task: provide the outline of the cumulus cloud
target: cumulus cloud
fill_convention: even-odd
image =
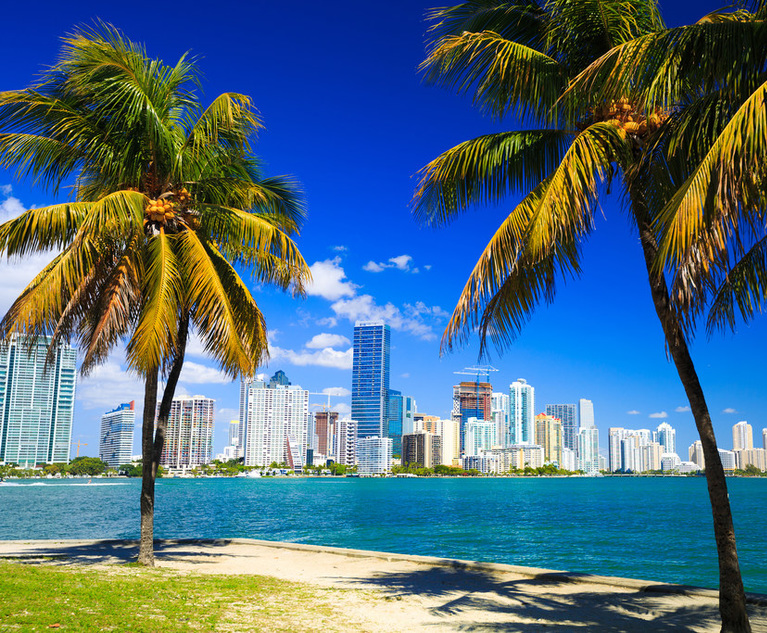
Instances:
[[[344,351],[336,350],[330,347],[313,351],[305,349],[301,351],[295,351],[274,346],[270,348],[270,356],[272,361],[282,361],[299,366],[317,366],[341,369],[351,369],[352,365],[352,356],[353,350],[350,348]]]
[[[664,419],[668,417],[668,415],[666,411],[660,411],[662,412],[657,412],[649,414],[649,418],[660,419]]]
[[[640,413],[640,411],[636,410],[630,410],[626,412],[629,415],[639,415]]]
[[[333,247],[332,246],[332,250],[336,252],[344,252],[348,251],[348,247],[343,245],[337,245]]]
[[[432,340],[436,338],[431,325],[425,322],[422,316],[415,310],[408,310],[406,315],[393,304],[389,302],[382,306],[378,305],[372,295],[360,295],[349,299],[342,299],[332,304],[331,308],[338,317],[347,319],[352,322],[360,320],[367,321],[384,321],[395,330],[408,332],[425,340]]]
[[[12,185],[8,184],[4,184],[6,185],[0,185],[0,193],[1,193],[6,196],[10,196],[12,192]]]
[[[351,414],[351,409],[349,405],[345,403],[335,403],[331,408],[331,410],[338,412],[340,417],[342,418]]]
[[[179,382],[190,384],[227,384],[232,382],[232,379],[221,371],[215,368],[206,366],[192,361],[185,361],[179,378]]]
[[[417,268],[411,270],[410,266],[413,259],[411,255],[402,255],[390,258],[387,262],[379,262],[369,261],[362,269],[369,272],[378,273],[390,268],[396,269],[407,272],[418,272]]]
[[[679,406],[675,408],[675,412],[680,413],[690,412],[691,408],[688,406]]]
[[[10,196],[0,203],[0,221],[5,221],[16,217],[27,210],[23,205],[19,199],[11,196]],[[4,189],[2,193],[6,193]]]
[[[340,265],[341,259],[337,257],[331,260],[319,261],[314,263],[310,268],[312,276],[312,281],[307,287],[306,291],[309,296],[319,296],[328,300],[333,301],[337,300],[343,297],[351,297],[355,295],[357,286],[346,279],[346,275],[344,270]]]
[[[729,407],[722,410],[722,413],[727,414],[733,414],[737,413],[737,410],[733,408],[729,408]]]
[[[315,336],[305,344],[305,347],[309,349],[318,349],[333,348],[341,346],[349,346],[351,343],[347,337],[341,335],[326,333],[322,333]]]

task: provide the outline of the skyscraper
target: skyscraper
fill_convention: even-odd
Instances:
[[[509,421],[509,395],[505,393],[492,393],[492,420],[496,423],[498,443],[500,447],[507,447],[512,445]]]
[[[509,393],[509,421],[511,432],[511,445],[534,444],[535,429],[534,424],[534,388],[520,377],[517,381],[511,383]]]
[[[578,465],[580,470],[589,475],[597,475],[599,472],[599,440],[598,429],[594,426],[580,429],[578,436]]]
[[[577,452],[579,427],[576,412],[576,404],[546,404],[546,414],[554,417],[560,419],[562,424],[563,442],[563,448],[567,448]]]
[[[0,345],[0,463],[15,463],[28,468],[39,463],[67,463],[69,459],[76,379],[76,350],[68,344],[62,343],[57,344],[50,363],[46,368],[46,356],[49,350],[50,338],[46,337],[29,338],[14,334],[7,343]]]
[[[240,391],[246,402],[240,408],[245,411],[244,439],[244,463],[248,466],[268,466],[274,462],[292,464],[295,469],[302,468],[306,455],[309,411],[309,392],[298,386],[287,385],[271,381],[256,380],[247,382],[247,386]]]
[[[392,439],[393,445],[393,454],[400,455],[402,451],[403,419],[403,397],[400,391],[388,389],[388,401],[387,408],[388,422],[387,426],[388,430],[388,436]]]
[[[657,429],[653,434],[653,440],[657,442],[662,446],[665,453],[676,454],[676,431],[671,425],[663,421],[657,428]]]
[[[733,444],[733,451],[753,449],[753,435],[752,426],[746,421],[741,421],[732,426]]]
[[[390,334],[390,327],[382,322],[360,322],[355,323],[354,331],[353,352],[351,418],[358,422],[358,438],[375,436],[383,438],[388,436],[388,417]]]
[[[370,437],[360,438],[357,444],[357,452],[358,472],[361,474],[385,474],[391,470],[392,446],[392,442],[390,438],[382,438],[371,436]]]
[[[541,413],[535,416],[535,444],[543,447],[544,451],[544,458],[546,462],[556,464],[561,467],[562,461],[562,425],[560,420],[550,415]]]
[[[99,452],[99,457],[112,469],[131,462],[134,436],[135,416],[135,401],[124,403],[103,415],[101,421]]]
[[[465,438],[465,430],[467,422],[471,418],[487,421],[492,421],[492,385],[488,382],[482,382],[478,380],[473,382],[467,381],[461,382],[453,387],[453,398],[452,419],[460,422],[460,434],[462,442]]]
[[[327,458],[333,453],[333,438],[335,434],[335,425],[338,419],[338,412],[332,411],[314,412],[314,431],[318,442],[314,445],[315,453]]]
[[[592,401],[587,399],[579,399],[579,429],[594,427],[595,425],[594,410]]]
[[[159,463],[164,467],[178,469],[193,468],[197,466],[210,463],[213,456],[213,428],[215,409],[215,400],[199,395],[191,397],[185,396],[173,398],[167,426],[165,442]]]

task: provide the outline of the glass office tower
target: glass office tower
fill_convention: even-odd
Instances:
[[[353,353],[351,419],[358,421],[358,437],[388,437],[389,362],[390,352],[390,327],[382,322],[356,322],[354,330]]]

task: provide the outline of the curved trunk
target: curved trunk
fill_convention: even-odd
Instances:
[[[145,381],[145,394],[142,429],[142,485],[140,506],[141,514],[140,544],[138,562],[143,565],[154,566],[153,532],[154,522],[155,481],[164,444],[167,424],[173,398],[183,364],[188,335],[189,318],[184,316],[179,326],[179,338],[176,353],[163,394],[159,412],[157,408],[158,370],[151,371]],[[155,415],[158,419],[155,425]]]
[[[724,471],[719,454],[709,411],[679,320],[670,302],[665,276],[655,273],[653,269],[657,253],[657,243],[648,222],[639,220],[638,225],[654,306],[662,326],[668,348],[687,396],[700,438],[704,455],[706,477],[713,518],[719,565],[719,606],[723,633],[750,633],[751,629],[747,613],[744,589],[738,559],[734,529]]]

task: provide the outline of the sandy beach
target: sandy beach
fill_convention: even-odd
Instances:
[[[719,630],[716,591],[629,579],[601,577],[506,565],[243,539],[192,541],[160,541],[156,547],[158,567],[185,573],[214,574],[255,574],[344,590],[334,594],[334,603],[344,614],[344,622],[336,622],[337,630],[387,632],[420,630],[443,631],[603,631],[614,632],[679,631],[714,632]],[[136,541],[0,541],[0,558],[42,564],[104,566],[134,560],[138,549]],[[767,596],[749,595],[753,631],[767,633]]]

